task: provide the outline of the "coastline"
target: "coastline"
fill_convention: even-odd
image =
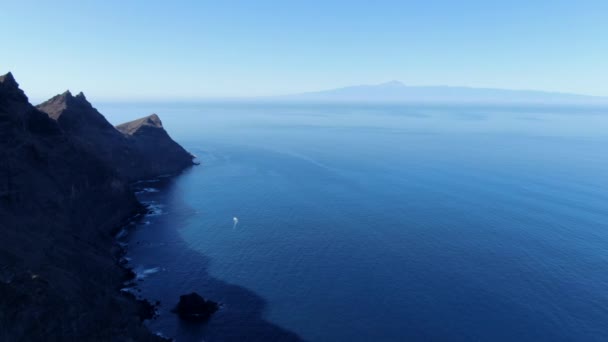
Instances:
[[[126,123],[129,132],[122,132],[111,124],[90,104],[82,92],[75,96],[67,91],[38,106],[33,106],[10,72],[0,77],[0,138],[0,180],[0,229],[3,233],[0,253],[0,340],[72,340],[167,341],[149,332],[142,322],[154,316],[153,305],[121,290],[132,274],[120,261],[125,252],[115,239],[117,233],[148,210],[136,197],[130,181],[159,175],[176,174],[193,165],[192,156],[173,140],[164,129],[159,117],[154,114]]]
[[[139,306],[138,317],[144,326],[145,320],[155,319],[158,313],[159,300],[153,303],[150,299],[139,295],[140,290],[137,282],[138,278],[133,266],[129,265],[129,260],[126,256],[128,252],[129,243],[120,240],[127,239],[132,232],[148,214],[154,213],[149,204],[142,204],[138,197],[137,201],[140,207],[128,217],[119,225],[110,232],[113,237],[113,254],[117,265],[125,272],[122,284],[117,290],[122,294],[132,299]],[[167,174],[149,178],[134,181],[129,184],[130,189],[136,195],[145,188],[139,189],[137,185],[158,181],[159,178],[172,179],[181,175],[186,170],[192,167],[200,165],[194,161],[192,165],[187,167],[174,174]],[[157,332],[152,332],[146,327],[150,333],[157,337],[162,341],[173,341],[171,337],[166,337]]]
[[[141,183],[136,186],[144,190],[137,194],[143,204],[150,203],[154,212],[146,216],[120,240],[127,242],[129,263],[142,281],[137,281],[137,294],[153,303],[159,301],[157,318],[144,322],[151,331],[181,341],[302,341],[302,337],[297,333],[267,318],[272,308],[262,293],[235,281],[230,281],[215,272],[212,266],[223,261],[212,257],[213,249],[195,248],[187,234],[193,226],[203,226],[211,216],[225,216],[212,205],[196,209],[190,194],[202,191],[205,187],[195,187],[193,181],[206,178],[216,171],[213,153],[205,152],[201,161],[205,168],[188,168],[178,178],[162,178],[157,182]],[[204,323],[195,323],[181,320],[173,311],[181,295],[197,292],[206,299],[220,304],[220,309]],[[215,203],[213,190],[200,194]],[[212,231],[205,239],[205,229],[200,229],[204,240],[214,239]],[[188,144],[195,151],[205,145]],[[232,246],[221,244],[233,251]],[[221,182],[213,182],[221,187]]]

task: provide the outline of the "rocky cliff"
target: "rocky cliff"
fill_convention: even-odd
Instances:
[[[193,156],[187,152],[168,135],[156,114],[114,127],[90,104],[82,92],[75,96],[67,91],[37,106],[38,109],[45,113],[59,124],[60,128],[67,133],[89,152],[113,167],[116,171],[131,181],[154,177],[160,175],[176,173],[193,164]]]
[[[129,273],[117,265],[118,248],[114,243],[113,234],[127,219],[143,210],[128,185],[128,181],[165,170],[142,171],[140,166],[131,169],[128,162],[132,157],[163,164],[163,153],[139,155],[147,143],[154,144],[154,137],[161,135],[164,140],[157,144],[174,148],[159,131],[160,127],[153,127],[154,134],[141,127],[133,134],[125,134],[115,129],[88,102],[84,96],[65,93],[48,101],[41,107],[46,113],[31,105],[10,73],[0,77],[0,237],[0,341],[58,340],[85,341],[143,341],[160,339],[147,331],[142,324],[147,305],[118,291]],[[174,172],[190,164],[184,162],[170,169]]]
[[[170,137],[163,127],[160,118],[155,114],[130,122],[122,124],[116,127],[128,140],[131,144],[132,154],[139,156],[140,164],[137,168],[137,173],[140,178],[146,178],[150,176],[168,174],[172,174],[185,168],[192,165],[193,156],[174,141]]]

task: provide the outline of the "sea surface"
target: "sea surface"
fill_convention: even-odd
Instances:
[[[410,341],[608,341],[608,108],[527,105],[326,104],[210,102],[204,103],[106,103],[97,107],[115,124],[156,112],[173,138],[198,157],[199,165],[174,178],[167,177],[137,184],[140,199],[154,211],[137,223],[123,241],[129,244],[127,257],[139,276],[137,294],[160,303],[158,318],[147,323],[152,330],[182,341]],[[206,325],[183,323],[171,311],[181,295],[194,291],[223,305]]]

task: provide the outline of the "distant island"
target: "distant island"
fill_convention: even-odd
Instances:
[[[409,86],[397,80],[374,85],[359,85],[320,91],[280,96],[269,97],[274,100],[299,101],[344,102],[402,102],[425,103],[522,103],[565,104],[569,103],[576,104],[608,104],[608,98],[584,95],[555,92],[551,92],[532,90],[514,90],[450,86]]]
[[[8,73],[0,78],[0,204],[0,320],[0,341],[68,340],[77,341],[159,341],[164,339],[149,332],[141,322],[153,316],[154,309],[150,304],[120,290],[133,273],[118,264],[123,249],[115,243],[114,234],[131,219],[147,211],[135,196],[130,184],[135,181],[157,176],[175,174],[193,165],[193,156],[170,138],[156,114],[114,127],[87,100],[84,94],[73,95],[68,90],[37,106],[33,106],[12,75]]]

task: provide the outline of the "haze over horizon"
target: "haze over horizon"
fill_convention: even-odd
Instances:
[[[178,4],[152,4],[142,1],[128,2],[81,3],[68,1],[42,3],[32,2],[5,2],[0,17],[0,30],[13,33],[3,37],[2,73],[12,71],[32,99],[41,100],[56,94],[58,90],[82,91],[94,100],[198,99],[203,98],[264,96],[294,94],[362,84],[377,84],[396,79],[413,86],[436,86],[441,85],[486,88],[537,90],[608,97],[608,68],[604,60],[608,52],[607,44],[600,44],[608,27],[603,15],[608,11],[608,3],[601,1],[545,1],[499,4],[480,1],[418,3],[414,2],[386,1],[375,4],[339,1],[329,3],[317,1],[301,4],[243,1],[236,4],[183,1]]]
[[[286,95],[266,98],[275,99],[309,101],[370,102],[441,102],[454,103],[458,102],[479,103],[503,103],[508,102],[517,103],[576,104],[608,104],[608,97],[588,96],[590,95],[558,92],[550,92],[539,90],[517,89],[483,88],[477,87],[434,85],[426,86],[412,86],[396,80],[376,84],[348,86],[325,90]]]
[[[399,0],[219,1],[201,0],[150,1],[0,0],[0,252],[0,341],[277,342],[461,341],[524,342],[567,341],[603,342],[608,340],[608,67],[608,0]]]

